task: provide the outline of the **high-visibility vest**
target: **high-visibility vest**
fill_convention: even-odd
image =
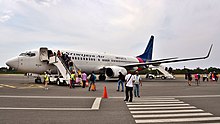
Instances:
[[[75,80],[75,74],[71,74],[71,80]]]
[[[49,81],[49,78],[47,74],[46,73],[44,77],[45,81]]]

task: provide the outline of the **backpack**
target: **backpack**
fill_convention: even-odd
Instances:
[[[95,81],[96,80],[96,76],[93,74],[91,74],[90,79],[90,81]]]

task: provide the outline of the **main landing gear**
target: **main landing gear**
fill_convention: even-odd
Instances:
[[[102,81],[104,81],[106,78],[105,74],[100,74],[99,76],[99,80]]]

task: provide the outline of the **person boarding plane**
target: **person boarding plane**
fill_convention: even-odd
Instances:
[[[182,59],[178,59],[177,57],[161,59],[156,60],[152,60],[154,36],[152,35],[146,48],[143,54],[139,55],[135,57],[131,56],[115,55],[104,53],[87,52],[72,50],[53,50],[46,47],[42,47],[37,50],[30,50],[8,60],[7,60],[6,64],[10,67],[21,72],[28,73],[32,73],[41,74],[50,69],[52,73],[60,73],[69,85],[68,79],[69,80],[71,72],[68,68],[67,62],[63,59],[67,59],[72,62],[74,66],[75,72],[77,72],[76,69],[84,70],[86,73],[91,73],[93,70],[97,74],[99,74],[99,80],[105,80],[107,76],[111,78],[118,77],[120,71],[124,76],[129,71],[133,70],[134,71],[139,70],[145,68],[149,68],[150,65],[154,66],[158,66],[163,63],[167,63],[187,61],[194,60],[205,59],[209,57],[211,50],[213,45],[212,44],[207,55],[208,56]],[[57,51],[61,51],[64,57],[60,57],[55,54]]]

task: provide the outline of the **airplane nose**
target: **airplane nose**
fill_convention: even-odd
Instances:
[[[17,57],[7,60],[6,65],[10,67],[15,69],[16,71],[18,69],[19,61],[18,62],[18,57]]]

